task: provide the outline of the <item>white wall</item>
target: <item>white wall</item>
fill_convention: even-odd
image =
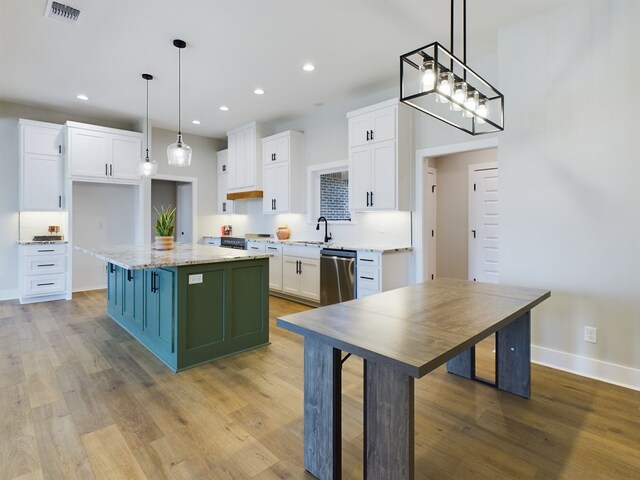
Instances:
[[[597,377],[603,377],[640,388],[640,182],[640,137],[637,131],[640,102],[637,82],[640,72],[637,49],[640,42],[640,2],[602,1],[598,2],[575,2],[505,29],[499,37],[499,85],[506,97],[506,128],[498,148],[501,183],[501,282],[550,289],[553,297],[534,310],[533,327],[534,354],[541,361]],[[584,326],[598,327],[598,344],[584,343]]]
[[[159,211],[163,208],[177,207],[177,189],[176,182],[151,179],[151,184],[151,241],[155,233],[153,230],[158,217],[156,210]],[[176,210],[176,226],[178,212]]]

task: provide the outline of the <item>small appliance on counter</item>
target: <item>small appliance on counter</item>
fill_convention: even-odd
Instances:
[[[283,224],[283,225],[278,226],[276,233],[277,238],[280,240],[284,240],[289,239],[290,233],[290,232],[287,225]]]
[[[221,232],[222,236],[231,236],[232,234],[232,225],[223,225],[221,229]]]
[[[244,237],[239,237],[223,236],[220,240],[220,247],[224,248],[228,248],[244,250],[246,249],[246,241]]]

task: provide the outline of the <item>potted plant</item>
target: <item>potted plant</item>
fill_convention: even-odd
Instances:
[[[175,227],[174,225],[176,212],[176,207],[172,208],[169,205],[169,208],[165,209],[161,205],[161,211],[159,211],[154,207],[158,217],[155,224],[155,250],[169,250],[174,248],[174,240],[173,236]]]

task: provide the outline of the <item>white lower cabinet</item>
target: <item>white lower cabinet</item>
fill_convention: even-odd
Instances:
[[[19,275],[20,293],[19,298],[21,304],[69,298],[69,286],[67,270],[68,261],[67,244],[30,244],[19,246]]]
[[[282,250],[282,291],[287,294],[300,297],[317,302],[320,302],[320,250],[314,247],[283,245]]]
[[[363,298],[370,295],[405,286],[409,284],[410,260],[410,252],[406,251],[394,251],[382,253],[378,252],[362,251],[358,251],[357,256],[357,277],[356,286],[357,298]]]
[[[283,288],[283,264],[282,245],[266,245],[266,252],[272,255],[269,259],[269,290],[282,292]]]

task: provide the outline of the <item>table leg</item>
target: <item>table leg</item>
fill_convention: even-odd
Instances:
[[[530,332],[530,311],[526,313],[500,330],[496,334],[496,385],[499,389],[525,397],[530,398],[531,391]]]
[[[341,365],[340,350],[334,348],[312,338],[305,337],[304,344],[304,461],[305,469],[321,480],[341,479]]]
[[[365,457],[364,476],[365,480],[414,480],[414,378],[374,362],[364,359],[365,400],[364,409],[364,453]]]
[[[466,378],[473,379],[475,378],[475,347],[471,347],[471,348],[463,352],[446,363],[447,371],[448,373],[452,373]]]

